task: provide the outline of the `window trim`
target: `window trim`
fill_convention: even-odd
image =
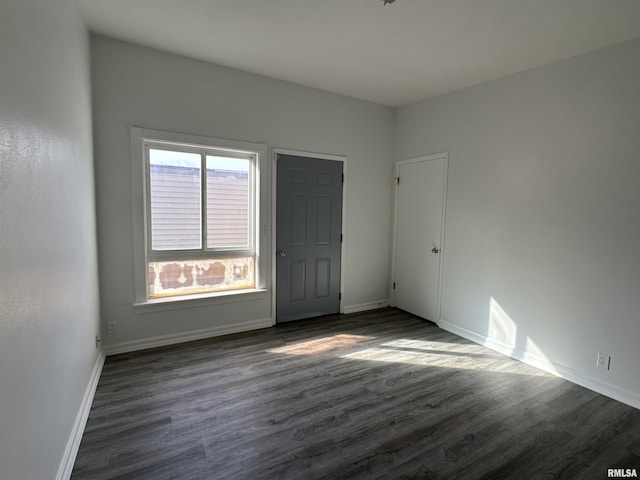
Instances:
[[[134,280],[133,305],[137,309],[151,307],[155,310],[165,309],[161,305],[171,309],[235,301],[252,300],[255,295],[260,296],[268,287],[268,237],[263,233],[269,230],[268,224],[262,223],[269,221],[266,183],[267,177],[265,166],[268,155],[267,144],[238,141],[134,127],[130,127],[131,146],[132,200]],[[150,224],[147,150],[149,145],[172,147],[179,147],[181,151],[194,146],[198,151],[205,150],[204,156],[209,153],[236,153],[247,154],[255,157],[252,168],[254,186],[250,197],[252,216],[250,223],[250,238],[253,242],[254,248],[232,249],[207,248],[203,237],[203,248],[198,250],[158,251],[151,251],[150,232]],[[147,282],[147,261],[162,261],[168,257],[195,258],[204,254],[209,258],[215,258],[217,250],[221,256],[228,256],[230,252],[238,256],[254,256],[255,289],[234,290],[149,298]],[[206,181],[205,173],[202,181]]]

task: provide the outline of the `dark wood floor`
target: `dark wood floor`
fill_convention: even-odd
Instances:
[[[385,479],[606,479],[608,468],[636,468],[640,473],[640,411],[500,355],[444,331],[434,325],[394,309],[296,322],[265,330],[107,358],[71,479]]]

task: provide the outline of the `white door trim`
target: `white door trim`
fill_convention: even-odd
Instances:
[[[338,161],[343,163],[343,172],[344,180],[342,186],[342,225],[341,225],[343,237],[341,245],[341,253],[340,294],[340,303],[339,305],[340,313],[344,313],[345,286],[345,254],[347,239],[346,231],[347,201],[347,157],[342,155],[326,154],[273,147],[271,156],[273,164],[272,173],[272,187],[271,204],[272,206],[271,233],[272,297],[272,316],[274,324],[276,323],[276,305],[277,297],[276,266],[275,257],[276,253],[277,229],[276,217],[277,209],[277,159],[278,155],[288,155],[316,159],[320,159]]]
[[[394,165],[394,197],[393,220],[392,256],[391,275],[391,280],[389,286],[389,297],[391,306],[395,306],[395,291],[393,287],[396,277],[397,235],[397,227],[399,191],[398,185],[399,171],[401,166],[410,164],[444,159],[444,171],[441,226],[440,245],[441,253],[439,258],[438,287],[436,312],[437,310],[437,318],[433,320],[438,324],[441,319],[442,302],[443,294],[444,260],[446,251],[445,244],[446,208],[448,177],[448,152],[444,152],[436,154],[396,161]]]

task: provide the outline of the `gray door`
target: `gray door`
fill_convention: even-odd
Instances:
[[[342,188],[343,162],[286,155],[278,155],[277,164],[276,247],[276,312],[277,322],[284,322],[340,312],[340,300]]]

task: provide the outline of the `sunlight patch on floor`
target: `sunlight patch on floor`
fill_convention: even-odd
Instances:
[[[411,349],[428,351],[435,350],[453,350],[461,348],[470,351],[473,347],[478,348],[477,345],[471,344],[463,344],[447,342],[432,341],[428,341],[413,339],[399,339],[380,344],[383,347],[410,348]]]
[[[450,350],[445,353],[410,351],[401,349],[373,347],[360,350],[340,356],[340,358],[355,360],[363,360],[376,362],[397,363],[414,365],[431,366],[455,369],[472,370],[487,372],[505,373],[532,376],[552,376],[543,371],[528,367],[526,375],[521,372],[522,364],[515,362],[511,363],[507,358],[496,356],[496,359],[480,359],[468,356],[465,351],[456,355],[454,350]]]
[[[312,340],[267,350],[267,352],[272,353],[296,355],[311,355],[350,346],[359,342],[367,341],[376,339],[376,337],[359,335],[345,334],[339,334],[331,336]]]

